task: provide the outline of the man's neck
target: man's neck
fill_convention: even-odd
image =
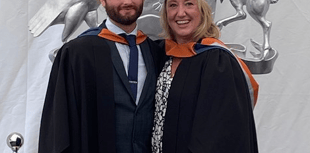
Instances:
[[[110,19],[113,24],[114,24],[126,32],[126,33],[130,33],[134,30],[136,26],[136,22],[135,22],[130,25],[125,25],[118,23],[111,19]]]

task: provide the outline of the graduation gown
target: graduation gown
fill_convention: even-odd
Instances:
[[[79,37],[65,44],[59,51],[53,65],[48,86],[47,92],[42,115],[39,139],[39,153],[116,153],[115,140],[115,113],[113,75],[113,66],[111,58],[111,51],[106,39],[94,35],[96,30],[90,30],[90,35]],[[156,59],[157,57],[158,46],[152,42],[148,37],[145,42],[149,45],[152,55],[155,67],[157,67]]]
[[[205,46],[205,48],[211,48],[194,56],[182,59],[176,71],[170,88],[166,113],[165,117],[163,139],[163,153],[258,153],[255,126],[251,101],[248,85],[243,71],[237,59],[228,51],[221,47],[217,47]]]

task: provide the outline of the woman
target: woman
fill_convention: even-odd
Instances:
[[[257,84],[243,63],[239,60],[226,48],[222,42],[218,40],[219,34],[218,29],[212,21],[210,8],[204,0],[165,0],[162,11],[162,24],[166,39],[164,43],[167,57],[165,65],[158,79],[156,93],[156,105],[152,142],[152,149],[154,153],[187,153],[191,152],[196,153],[258,153],[254,120],[253,118],[252,107],[256,101],[258,85]]]

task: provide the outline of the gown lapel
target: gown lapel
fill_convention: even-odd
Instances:
[[[114,94],[114,89],[113,91],[114,86],[112,81],[114,76],[112,75],[113,69],[111,58],[108,58],[111,56],[110,51],[104,51],[102,49],[110,47],[106,43],[106,41],[100,41],[95,43],[94,44],[94,53],[96,70],[97,98],[97,112],[98,140],[99,152],[105,152],[114,153],[116,152],[115,143],[115,125]],[[110,147],[103,147],[108,146]]]
[[[144,41],[144,42],[140,44],[140,47],[141,51],[144,61],[146,68],[147,74],[144,83],[140,98],[137,107],[139,107],[144,100],[144,98],[146,97],[148,90],[149,92],[148,88],[150,87],[149,85],[150,80],[151,82],[151,71],[154,70],[154,64],[149,45],[148,46],[148,41]]]
[[[178,124],[179,120],[180,106],[183,100],[184,91],[184,87],[186,86],[185,81],[187,77],[187,76],[183,74],[188,74],[191,62],[186,59],[183,59],[179,65],[175,73],[175,77],[173,79],[169,93],[168,101],[170,101],[171,102],[167,104],[167,108],[169,108],[166,113],[165,122],[165,127],[163,140],[163,144],[169,144],[167,145],[163,145],[163,150],[166,152],[179,152],[176,150],[174,150],[178,147],[170,147],[172,146],[176,146],[177,144],[178,131],[174,129],[179,129]]]

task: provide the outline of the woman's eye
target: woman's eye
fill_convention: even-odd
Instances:
[[[184,4],[187,6],[190,6],[194,4],[192,2],[188,2]]]
[[[176,7],[178,5],[171,3],[173,4],[169,4],[169,7]]]

